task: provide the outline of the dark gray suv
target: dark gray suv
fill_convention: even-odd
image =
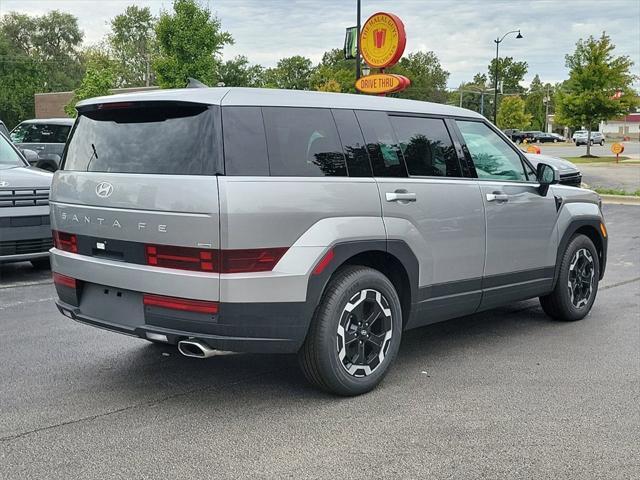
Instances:
[[[49,263],[49,250],[52,245],[52,238],[49,217],[49,193],[52,177],[51,173],[29,166],[19,152],[4,135],[0,134],[0,263],[23,261],[29,260],[37,268],[47,267]]]

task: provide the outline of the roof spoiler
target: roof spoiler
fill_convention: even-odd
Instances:
[[[198,80],[191,77],[188,77],[188,81],[186,87],[187,88],[209,88],[207,85]]]

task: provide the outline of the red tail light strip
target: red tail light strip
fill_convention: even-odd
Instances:
[[[77,279],[70,277],[54,272],[53,273],[53,280],[56,285],[58,285],[74,289],[78,288],[77,287]]]
[[[146,306],[152,306],[176,310],[186,311],[198,313],[217,314],[219,309],[219,302],[196,300],[186,299],[147,294],[143,294],[143,304]]]
[[[221,250],[202,249],[186,247],[177,247],[165,245],[146,245],[145,249],[147,264],[160,267],[208,272],[231,273],[241,273],[271,271],[288,249],[287,247],[268,248],[260,249]]]
[[[53,230],[52,234],[55,248],[65,251],[73,253],[78,253],[77,236],[74,234]]]

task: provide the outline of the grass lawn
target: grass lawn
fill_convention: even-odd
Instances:
[[[596,157],[581,157],[561,157],[575,164],[594,163],[616,163],[616,156]],[[627,160],[631,157],[621,156],[619,158],[620,162]],[[636,164],[640,163],[640,161],[636,161],[628,162],[628,161],[624,164]]]
[[[635,192],[628,192],[620,189],[598,188],[597,187],[594,189],[597,193],[605,195],[615,195],[632,196],[636,196],[640,197],[640,190],[636,190]]]

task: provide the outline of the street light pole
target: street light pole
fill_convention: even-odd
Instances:
[[[360,79],[361,73],[360,49],[360,41],[361,19],[361,0],[357,0],[357,42],[356,65],[356,80]]]
[[[495,39],[496,47],[495,67],[494,74],[494,113],[493,118],[495,124],[497,125],[498,93],[498,86],[499,64],[499,47],[500,43],[504,40],[506,36],[513,33],[517,33],[516,39],[520,39],[523,38],[519,30],[515,30],[506,33],[500,38]]]

